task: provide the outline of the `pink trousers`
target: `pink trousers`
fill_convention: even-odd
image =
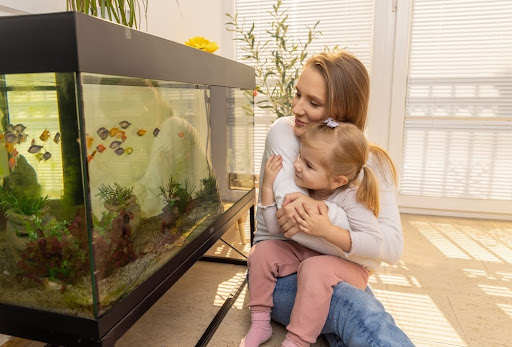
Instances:
[[[300,245],[293,241],[273,240],[265,240],[254,245],[251,249],[248,261],[249,273],[249,304],[251,310],[270,311],[273,306],[273,292],[278,277],[284,277],[297,272],[297,293],[289,324],[286,329],[308,343],[315,343],[326,321],[334,286],[343,281],[363,290],[367,285],[369,274],[368,270],[359,265],[334,256],[322,254]]]

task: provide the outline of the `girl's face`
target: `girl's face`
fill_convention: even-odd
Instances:
[[[315,148],[301,144],[299,155],[294,164],[295,172],[295,183],[300,187],[317,190],[332,190],[337,188],[333,178],[328,173],[321,164],[320,158],[325,155],[325,148],[328,148],[328,144]]]
[[[325,80],[322,74],[317,69],[312,66],[308,66],[303,71],[297,82],[296,89],[296,93],[292,101],[292,112],[295,117],[294,135],[300,136],[305,133],[306,128],[309,124],[318,122],[323,120],[326,116],[327,89]]]

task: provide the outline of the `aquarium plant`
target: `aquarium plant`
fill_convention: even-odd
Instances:
[[[140,223],[141,215],[141,207],[137,202],[137,198],[135,194],[133,194],[133,187],[124,187],[116,183],[112,185],[106,184],[102,184],[98,187],[99,193],[97,194],[104,202],[104,206],[107,211],[113,213],[117,216],[123,211],[130,216],[131,221],[130,221],[132,233]]]
[[[201,180],[201,185],[199,190],[196,196],[199,203],[220,201],[218,190],[217,183],[214,175],[210,172],[208,176],[202,179]]]
[[[46,280],[60,283],[64,291],[66,284],[72,284],[87,274],[89,269],[88,246],[87,234],[83,228],[83,217],[78,210],[73,220],[69,221],[52,221],[44,224],[40,218],[36,218],[34,222],[29,228],[29,241],[26,248],[22,253],[17,265],[19,270],[18,279],[28,278],[40,284]]]
[[[138,258],[135,249],[131,240],[131,235],[130,214],[122,209],[117,216],[110,221],[111,228],[105,233],[94,233],[94,247],[96,263],[96,269],[100,278],[111,275],[117,269],[130,263]]]
[[[271,38],[265,41],[259,40],[255,32],[255,25],[253,21],[248,30],[244,23],[239,22],[238,15],[225,14],[231,21],[226,23],[226,30],[236,33],[236,40],[241,42],[241,48],[245,53],[242,59],[255,68],[257,83],[256,92],[265,95],[268,99],[256,102],[257,106],[263,109],[269,109],[279,117],[291,115],[291,102],[295,92],[295,85],[308,54],[307,50],[312,41],[321,34],[317,29],[319,20],[311,27],[307,27],[308,35],[301,41],[291,36],[288,31],[289,27],[287,10],[282,8],[282,1],[278,0],[271,11],[272,21],[267,32]]]
[[[180,214],[186,213],[192,209],[193,196],[195,188],[187,178],[183,185],[175,181],[171,175],[167,184],[159,187],[160,191],[159,197],[160,195],[168,208],[172,211],[176,208]]]

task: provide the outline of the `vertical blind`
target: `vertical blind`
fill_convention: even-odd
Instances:
[[[512,2],[507,0],[502,1],[460,0],[414,0],[413,5],[410,40],[409,64],[400,189],[400,194],[405,195],[450,198],[483,199],[500,201],[512,199]]]
[[[317,28],[322,34],[314,40],[308,48],[308,56],[323,51],[325,46],[332,48],[336,46],[347,50],[359,58],[370,71],[373,24],[373,0],[338,0],[334,1],[288,0],[283,0],[281,8],[287,10],[288,18],[286,22],[289,26],[289,35],[296,40],[306,41],[308,32],[307,26],[312,27],[319,21]],[[265,30],[270,30],[270,25],[272,18],[269,13],[277,2],[276,0],[235,0],[235,9],[240,23],[245,22],[245,31],[249,30],[254,21],[255,26],[254,34],[261,43],[271,38]],[[255,158],[253,172],[258,175],[264,148],[265,137],[269,127],[277,116],[255,106],[254,153]],[[235,41],[236,49],[236,60],[251,65],[248,61],[243,60],[244,53],[239,42]],[[273,47],[269,46],[263,58],[269,57]]]

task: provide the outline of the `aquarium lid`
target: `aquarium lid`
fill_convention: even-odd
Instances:
[[[6,16],[0,18],[0,42],[2,42],[2,53],[0,57],[0,74],[51,72],[83,72],[201,84],[251,89],[255,89],[255,77],[254,68],[228,59],[114,23],[77,12],[63,12],[47,14]]]

